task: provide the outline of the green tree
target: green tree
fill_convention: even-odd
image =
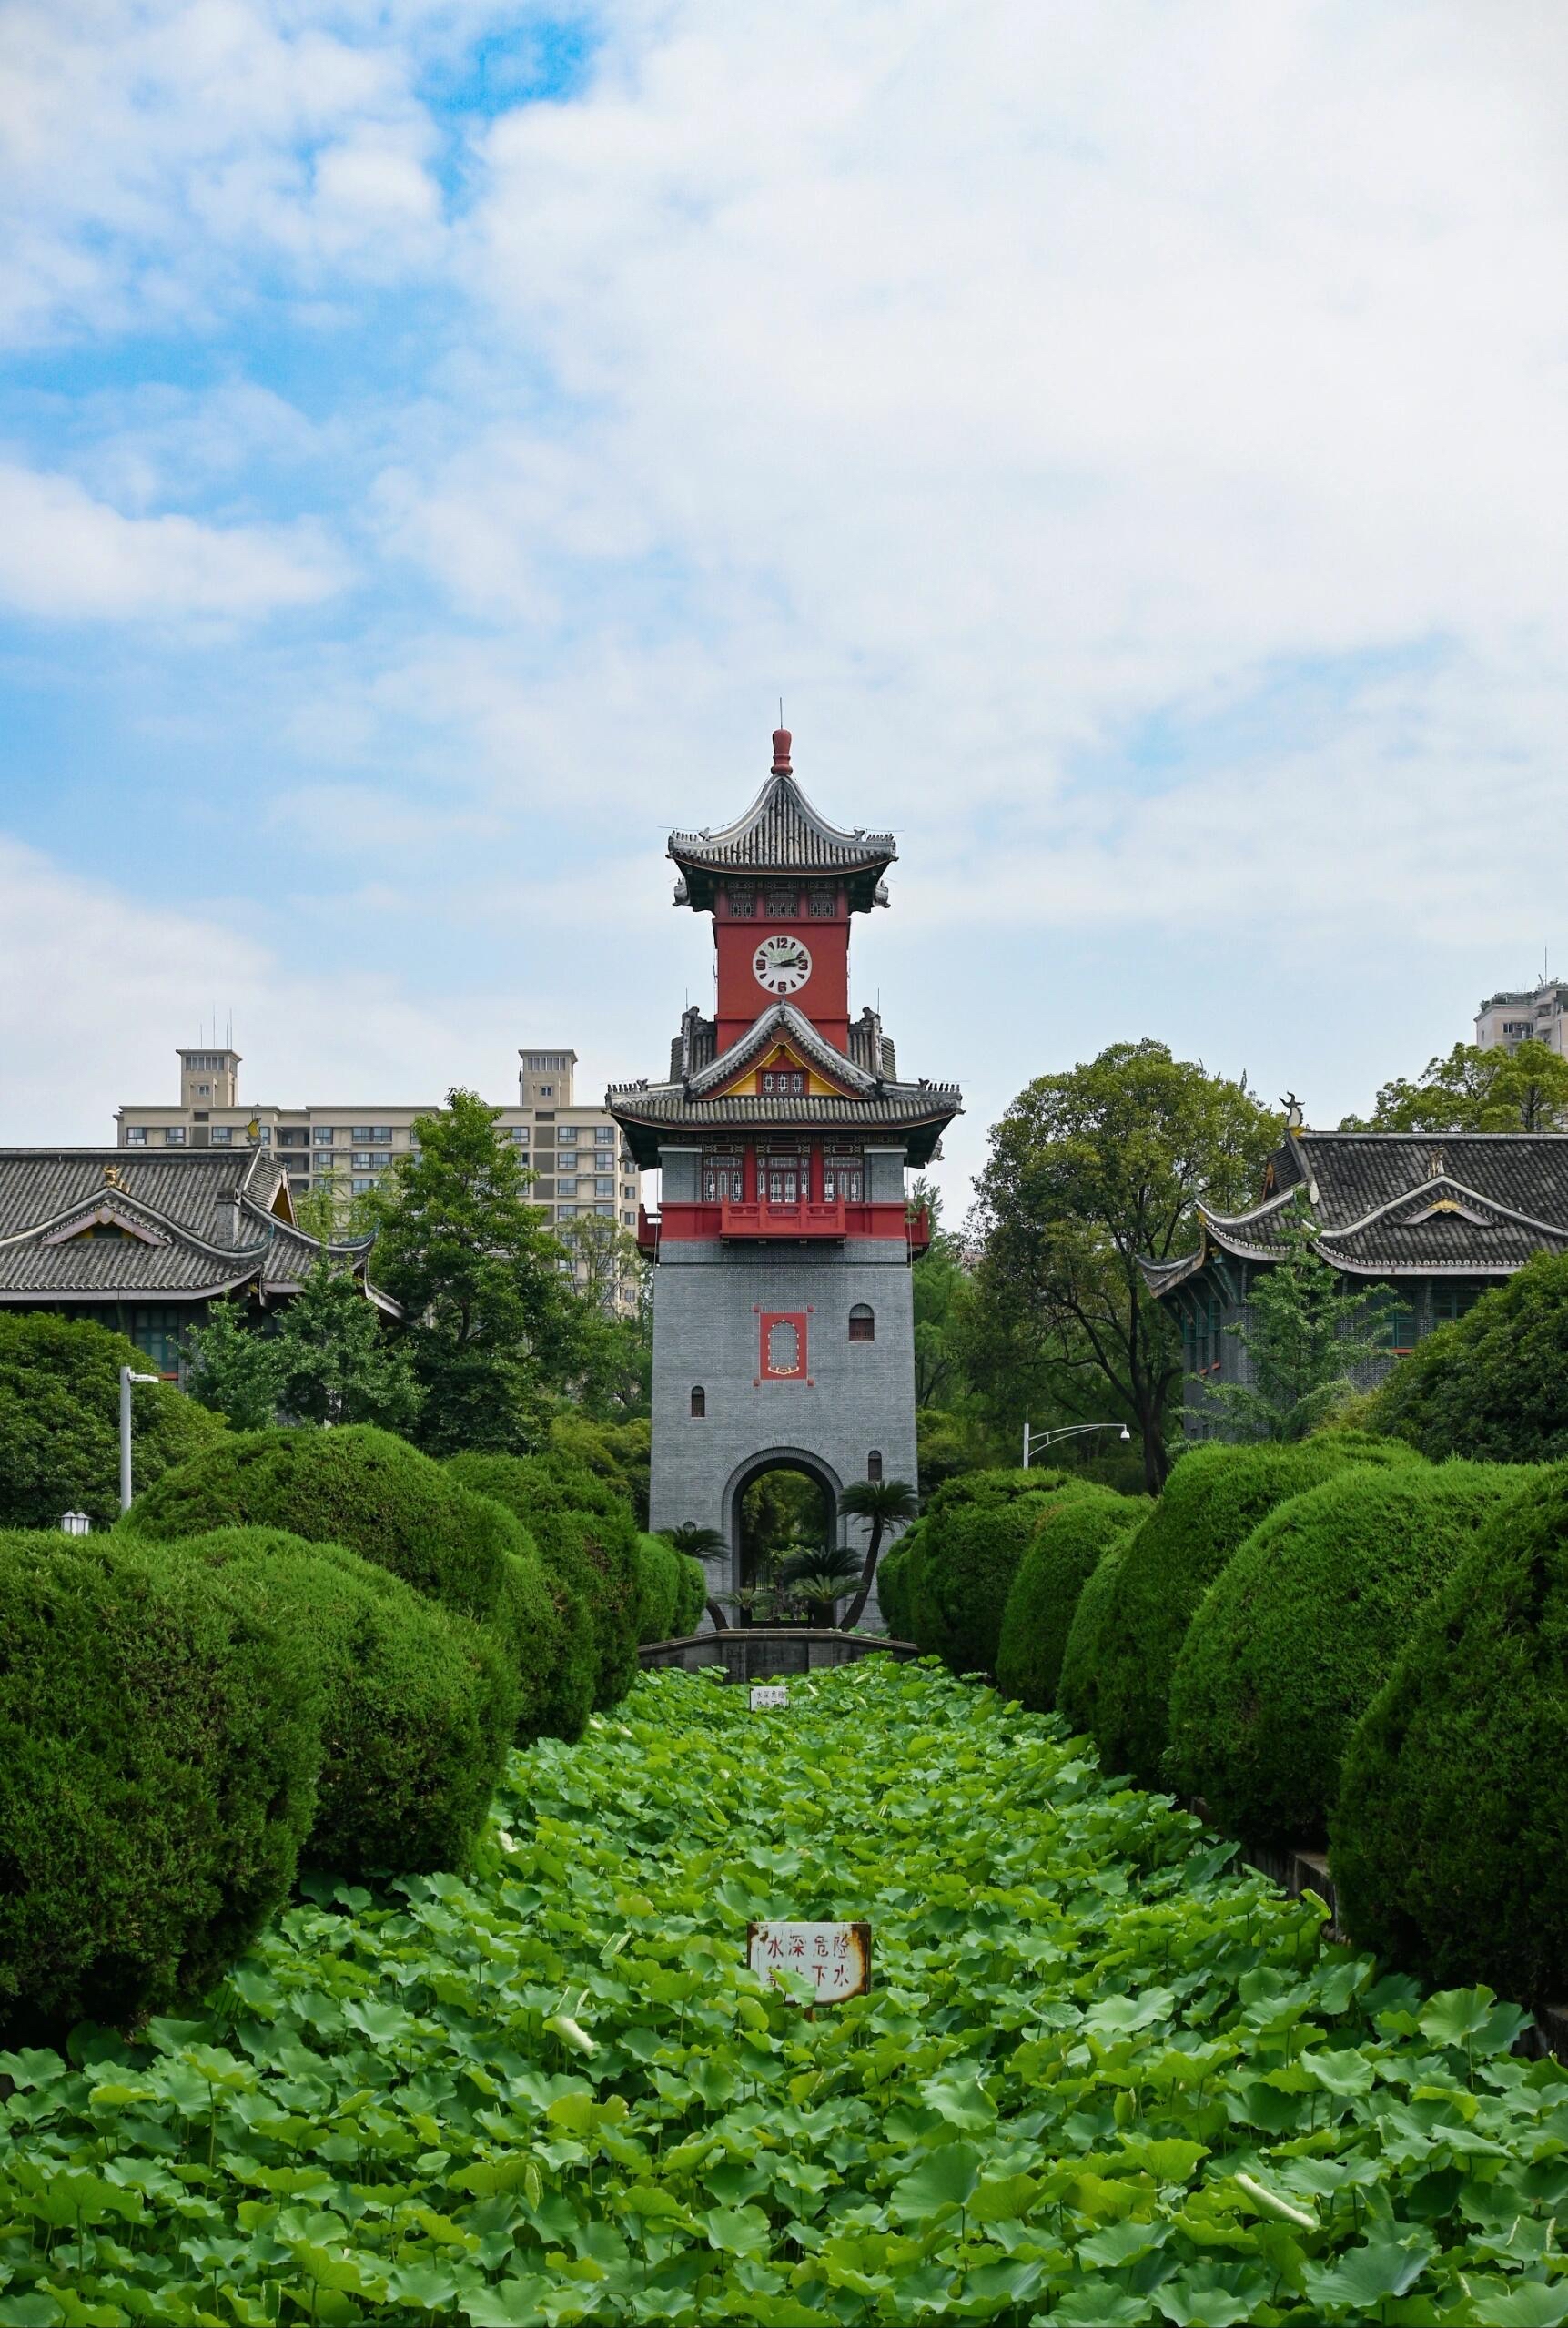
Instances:
[[[1251,1361],[1254,1382],[1216,1384],[1209,1395],[1237,1425],[1235,1435],[1243,1440],[1295,1441],[1305,1437],[1357,1395],[1354,1371],[1388,1351],[1388,1310],[1395,1298],[1391,1286],[1351,1286],[1318,1254],[1316,1228],[1298,1189],[1291,1209],[1280,1221],[1280,1259],[1254,1278],[1246,1299],[1250,1321],[1228,1328]]]
[[[189,1335],[191,1396],[240,1432],[270,1427],[282,1415],[294,1422],[322,1424],[372,1423],[408,1436],[424,1399],[405,1345],[393,1339],[350,1264],[323,1249],[272,1334],[263,1333],[238,1299],[214,1304],[206,1324]]]
[[[53,1530],[67,1510],[86,1512],[96,1529],[110,1527],[119,1517],[118,1484],[119,1369],[146,1372],[149,1362],[128,1339],[93,1323],[52,1314],[0,1311],[0,1527]],[[133,1459],[137,1491],[224,1432],[222,1423],[169,1382],[133,1388]]]
[[[371,1423],[409,1437],[414,1433],[425,1395],[414,1374],[408,1345],[389,1339],[378,1309],[353,1271],[323,1250],[284,1313],[282,1323],[270,1346],[276,1370],[278,1407],[293,1420],[320,1423]]]
[[[500,1112],[470,1092],[454,1088],[444,1109],[415,1118],[418,1151],[399,1156],[365,1206],[379,1236],[372,1266],[377,1281],[403,1307],[405,1343],[425,1402],[416,1427],[417,1442],[438,1456],[464,1450],[527,1452],[545,1438],[551,1395],[579,1377],[584,1366],[589,1314],[570,1281],[566,1255],[527,1196],[530,1176],[512,1145],[496,1136]]]
[[[574,1396],[588,1415],[610,1422],[647,1416],[651,1411],[652,1358],[651,1269],[632,1234],[613,1220],[593,1215],[561,1223],[555,1235],[572,1264],[572,1276],[582,1309],[581,1370],[572,1387]]]
[[[1568,1061],[1543,1042],[1522,1040],[1513,1051],[1457,1043],[1446,1057],[1433,1058],[1417,1081],[1398,1078],[1380,1088],[1371,1118],[1346,1118],[1340,1129],[1445,1133],[1568,1130]]]
[[[275,1338],[264,1335],[248,1317],[246,1299],[239,1295],[211,1303],[206,1323],[186,1336],[188,1393],[198,1405],[222,1417],[234,1430],[247,1432],[269,1427],[275,1420],[279,1392]]]
[[[1478,1301],[1463,1318],[1438,1328],[1397,1362],[1367,1404],[1369,1427],[1401,1439],[1438,1463],[1452,1456],[1502,1463],[1560,1462],[1568,1457],[1568,1255],[1541,1253]]]
[[[960,1348],[955,1335],[956,1313],[961,1303],[965,1281],[962,1239],[943,1225],[943,1202],[940,1189],[922,1177],[912,1185],[908,1209],[912,1219],[924,1210],[929,1217],[930,1240],[926,1250],[914,1262],[912,1273],[916,1407],[950,1410],[959,1402],[967,1386]]]
[[[1175,1059],[1163,1043],[1113,1044],[1088,1064],[1037,1078],[1022,1092],[991,1135],[991,1155],[978,1183],[975,1229],[983,1247],[976,1295],[1003,1330],[1029,1340],[1069,1378],[1128,1418],[1142,1441],[1146,1483],[1158,1491],[1168,1468],[1165,1440],[1168,1405],[1180,1381],[1179,1352],[1170,1323],[1145,1289],[1139,1257],[1167,1258],[1194,1241],[1198,1200],[1231,1210],[1249,1196],[1278,1132],[1278,1123],[1240,1084]]]
[[[839,1494],[839,1513],[869,1521],[870,1533],[855,1594],[842,1621],[842,1630],[852,1631],[858,1625],[873,1586],[884,1537],[908,1526],[917,1515],[919,1505],[916,1492],[909,1483],[895,1480],[851,1482]]]

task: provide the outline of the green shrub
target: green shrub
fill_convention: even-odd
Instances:
[[[504,1554],[521,1548],[511,1515],[482,1496],[473,1495],[442,1466],[388,1432],[359,1424],[329,1430],[304,1428],[227,1434],[169,1473],[136,1500],[132,1524],[138,1534],[165,1541],[236,1525],[280,1528],[309,1540],[339,1543],[460,1614],[484,1624],[495,1615],[502,1587]]]
[[[676,1605],[682,1582],[674,1549],[661,1538],[639,1533],[634,1546],[636,1633],[638,1643],[665,1640],[674,1636]]]
[[[1198,1606],[1176,1664],[1171,1688],[1166,1777],[1180,1795],[1203,1797],[1219,1825],[1258,1845],[1321,1844],[1339,1790],[1340,1764],[1351,1730],[1390,1675],[1420,1610],[1457,1565],[1506,1494],[1517,1491],[1522,1474],[1504,1466],[1358,1463],[1273,1510],[1241,1544]]]
[[[1171,1674],[1189,1622],[1203,1594],[1251,1530],[1275,1506],[1317,1484],[1348,1463],[1374,1460],[1371,1449],[1340,1448],[1327,1435],[1301,1442],[1237,1444],[1212,1442],[1191,1449],[1174,1468],[1158,1503],[1128,1541],[1110,1596],[1092,1603],[1096,1629],[1091,1635],[1083,1600],[1074,1619],[1058,1686],[1058,1703],[1074,1724],[1093,1735],[1108,1769],[1130,1772],[1144,1786],[1160,1785]],[[1410,1463],[1411,1452],[1392,1442],[1373,1442],[1380,1461]]]
[[[1004,1609],[1019,1563],[1036,1523],[1055,1504],[1105,1493],[1074,1483],[1031,1493],[948,1506],[926,1517],[907,1577],[914,1637],[923,1651],[938,1655],[953,1672],[996,1671]]]
[[[882,1555],[878,1565],[876,1585],[878,1604],[888,1633],[894,1639],[914,1640],[909,1579],[924,1523],[917,1522]]]
[[[1006,1601],[996,1666],[999,1688],[1030,1711],[1046,1712],[1053,1709],[1064,1649],[1081,1592],[1109,1544],[1138,1523],[1150,1508],[1147,1499],[1110,1493],[1072,1495],[1058,1501],[1040,1517],[1026,1544]]]
[[[311,1818],[320,1756],[321,1701],[313,1666],[289,1636],[213,1588],[205,1576],[116,1536],[84,1538],[14,1533],[0,1536],[0,2024],[12,2039],[57,2033],[82,2017],[120,2025],[210,1983],[235,1960],[288,1892]]]
[[[1095,1648],[1107,1625],[1126,1553],[1143,1523],[1137,1523],[1134,1527],[1118,1532],[1110,1540],[1080,1588],[1067,1634],[1057,1685],[1056,1706],[1075,1730],[1088,1731],[1088,1725],[1080,1709],[1093,1701],[1090,1682]]]
[[[624,1695],[636,1672],[635,1523],[625,1499],[612,1486],[560,1453],[522,1456],[468,1452],[449,1459],[444,1468],[460,1482],[504,1505],[529,1530],[550,1575],[584,1604],[591,1645],[591,1705],[605,1708]]]
[[[556,1574],[532,1536],[519,1526],[520,1549],[504,1556],[501,1591],[492,1625],[516,1675],[518,1700],[516,1741],[521,1746],[543,1735],[572,1740],[582,1736],[592,1700],[596,1665],[592,1623],[586,1598]]]
[[[675,1636],[680,1637],[694,1634],[700,1626],[706,1605],[708,1590],[706,1574],[702,1561],[689,1554],[677,1553],[678,1583],[676,1605],[673,1625]]]
[[[1356,1941],[1430,1982],[1485,1983],[1533,2005],[1568,1995],[1568,1465],[1555,1465],[1501,1505],[1472,1551],[1423,1610],[1391,1676],[1351,1735],[1331,1832],[1330,1857],[1344,1922]]]
[[[1054,1466],[980,1470],[964,1473],[948,1479],[924,1500],[923,1517],[936,1520],[959,1509],[973,1505],[989,1508],[1005,1504],[1019,1497],[1042,1493],[1068,1483],[1075,1474]]]
[[[129,1340],[90,1322],[47,1314],[0,1311],[0,1527],[55,1529],[66,1510],[85,1510],[96,1528],[110,1528],[118,1518],[118,1375],[122,1365],[147,1373],[150,1361]],[[133,1390],[133,1455],[136,1482],[144,1487],[224,1433],[224,1424],[170,1384],[139,1385]]]
[[[295,1656],[312,1670],[321,1694],[321,1764],[314,1816],[301,1862],[349,1877],[450,1870],[463,1866],[483,1825],[512,1737],[516,1687],[511,1662],[493,1636],[341,1546],[310,1544],[280,1530],[232,1529],[146,1548],[148,1557],[207,1577],[258,1622],[276,1627]]]
[[[1568,1254],[1537,1254],[1504,1283],[1485,1294],[1462,1319],[1435,1331],[1396,1364],[1368,1402],[1365,1417],[1374,1428],[1404,1441],[1435,1462],[1452,1456],[1513,1463],[1559,1461],[1568,1455]]]

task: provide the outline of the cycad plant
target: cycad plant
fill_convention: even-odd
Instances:
[[[919,1513],[916,1490],[905,1481],[855,1481],[839,1494],[840,1515],[868,1520],[871,1531],[860,1574],[860,1583],[842,1623],[842,1630],[852,1631],[858,1625],[872,1589],[884,1538],[909,1525]]]
[[[847,1546],[801,1546],[784,1562],[779,1572],[779,1584],[791,1603],[801,1605],[810,1616],[822,1623],[831,1623],[837,1604],[845,1598],[860,1572],[860,1563]]]

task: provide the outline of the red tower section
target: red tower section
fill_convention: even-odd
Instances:
[[[888,903],[884,876],[897,853],[892,834],[835,827],[804,797],[794,774],[789,731],[774,732],[772,769],[763,789],[742,817],[720,829],[672,833],[667,850],[679,870],[675,904],[713,916],[717,988],[713,1016],[689,1007],[672,1051],[669,1082],[614,1088],[609,1100],[641,1165],[660,1167],[664,1183],[659,1222],[645,1221],[641,1240],[651,1253],[666,1243],[792,1241],[805,1247],[867,1239],[922,1249],[927,1230],[905,1216],[905,1169],[926,1163],[960,1100],[954,1087],[899,1082],[892,1046],[873,1010],[851,1019],[847,959],[853,916]]]
[[[744,1034],[766,1002],[787,998],[836,1049],[847,1052],[849,1040],[848,957],[852,887],[844,872],[831,864],[832,851],[810,828],[809,813],[794,785],[789,730],[774,730],[773,769],[764,823],[791,828],[772,835],[761,831],[741,836],[745,819],[727,835],[692,836],[758,861],[754,874],[740,872],[713,884],[711,896],[716,958],[715,1036],[721,1052]],[[768,865],[769,842],[792,841],[794,864]],[[892,855],[891,836],[871,836],[879,874]],[[701,877],[694,861],[686,868],[687,887]],[[789,784],[789,795],[776,792],[782,779]],[[805,859],[822,859],[808,870]]]

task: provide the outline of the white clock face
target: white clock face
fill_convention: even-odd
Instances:
[[[776,996],[788,996],[803,987],[811,975],[812,960],[806,946],[797,938],[782,933],[766,937],[757,947],[754,957],[754,975],[764,989]]]

